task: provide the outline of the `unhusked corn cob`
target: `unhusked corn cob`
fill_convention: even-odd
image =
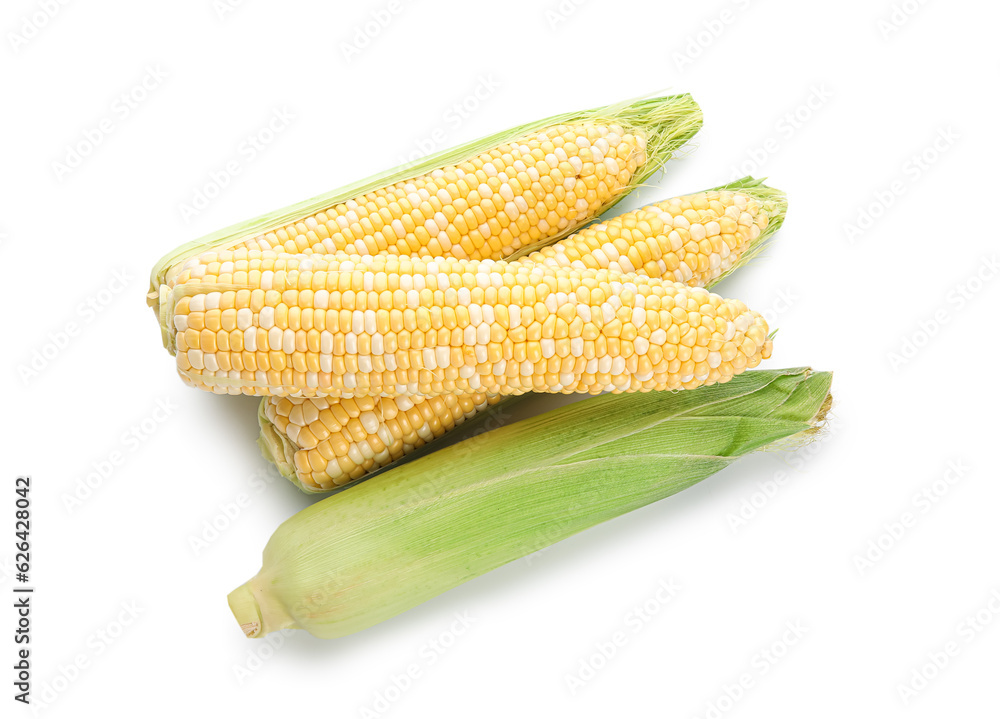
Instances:
[[[518,127],[425,159],[421,164],[401,168],[220,232],[172,251],[154,267],[148,301],[159,314],[166,347],[173,352],[172,338],[163,316],[178,274],[191,258],[210,250],[240,249],[270,249],[293,253],[326,253],[446,255],[475,259],[500,256],[557,239],[601,213],[654,172],[701,127],[701,111],[688,95],[643,100],[563,115]]]
[[[446,394],[435,397],[395,397],[319,398],[267,397],[262,407],[273,430],[280,433],[296,448],[281,459],[293,465],[295,474],[304,485],[314,488],[331,488],[359,479],[373,469],[384,466],[443,434],[503,397],[481,394]]]
[[[176,330],[178,371],[189,384],[220,393],[316,396],[433,396],[450,392],[512,395],[529,391],[590,393],[690,388],[726,380],[771,354],[766,321],[737,300],[726,300],[697,287],[608,270],[555,268],[525,261],[427,260],[393,256],[292,255],[242,250],[222,253],[178,278],[179,299],[166,316]],[[233,278],[253,275],[258,282],[236,282]]]
[[[265,547],[260,572],[229,595],[230,608],[246,636],[259,638],[271,632],[296,628],[327,638],[345,636],[402,613],[459,584],[602,522],[690,487],[745,454],[781,441],[800,445],[819,434],[830,406],[831,374],[800,368],[746,373],[729,383],[693,392],[595,397],[514,423],[398,467],[345,492],[314,503],[283,523]]]
[[[783,194],[751,178],[744,178],[729,185],[660,202],[589,227],[528,256],[526,260],[555,266],[602,267],[652,276],[667,276],[694,286],[709,286],[753,252],[782,221],[786,205]],[[300,398],[264,397],[260,413],[262,450],[287,477],[308,491],[329,489],[346,484],[411,452],[503,398],[497,395],[443,395],[432,399],[412,398],[415,405],[397,422],[395,401],[384,397],[376,408],[372,399]],[[329,414],[322,423],[311,403],[335,409],[340,402],[351,419],[368,410],[367,423],[355,422],[352,430],[332,425]],[[727,220],[736,222],[735,233],[728,227]],[[358,408],[365,402],[372,402],[372,407]],[[404,430],[407,420],[413,427]]]

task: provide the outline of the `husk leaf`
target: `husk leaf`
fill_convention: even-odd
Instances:
[[[825,414],[832,375],[804,368],[747,372],[728,382],[687,392],[604,395],[568,405],[450,446],[333,495],[296,514],[279,527],[264,550],[262,571],[230,595],[230,606],[247,636],[258,637],[282,628],[301,628],[326,639],[352,633],[394,616],[468,580],[599,523],[683,490],[720,470],[740,456],[780,440],[813,431]]]

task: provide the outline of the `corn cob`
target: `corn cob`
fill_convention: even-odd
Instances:
[[[311,396],[434,396],[449,392],[515,395],[526,392],[591,393],[692,388],[725,380],[770,356],[771,344],[763,317],[741,303],[674,282],[605,270],[550,267],[526,261],[426,260],[399,256],[295,255],[241,250],[214,253],[181,274],[175,291],[181,295],[166,317],[177,330],[177,368],[187,384],[218,393]]]
[[[724,187],[663,201],[588,227],[561,241],[530,253],[527,259],[551,267],[605,269],[676,281],[694,287],[704,287],[716,282],[742,262],[748,249],[761,246],[764,240],[780,226],[786,206],[783,194],[750,178],[745,179]],[[760,237],[772,221],[776,221],[769,233]]]
[[[496,254],[507,255],[594,216],[601,207],[628,187],[636,170],[645,164],[645,137],[627,132],[620,125],[590,123],[556,126],[504,144],[452,167],[436,169],[430,173],[357,197],[269,233],[262,234],[233,248],[270,249],[291,253],[331,253],[343,250],[353,254],[390,254],[481,259]]]
[[[472,394],[445,394],[434,397],[359,397],[352,399],[277,397],[263,397],[259,411],[261,435],[258,441],[265,456],[276,465],[281,473],[307,491],[329,490],[361,478],[374,469],[380,468],[443,435],[488,407],[502,400],[502,395]]]
[[[667,276],[694,286],[710,286],[754,254],[782,223],[786,206],[783,194],[750,177],[728,185],[662,202],[596,224],[527,256],[528,260],[553,266],[604,267],[656,277]],[[328,490],[352,482],[439,437],[484,408],[503,399],[498,395],[445,395],[429,398],[359,398],[355,400],[272,397],[263,398],[259,414],[262,452],[289,478],[306,491]],[[701,237],[695,226],[708,227],[712,221],[719,225],[720,233]],[[614,242],[605,252],[600,247]],[[662,225],[657,234],[652,228]]]
[[[609,519],[676,493],[724,468],[740,456],[789,437],[813,437],[830,405],[831,374],[796,369],[749,372],[731,382],[694,392],[604,396],[568,405],[465,441],[406,464],[309,506],[282,524],[265,547],[261,572],[229,595],[229,606],[246,636],[258,638],[282,629],[303,629],[318,637],[333,638],[353,633],[390,618],[468,580]]]
[[[177,296],[172,293],[180,269],[206,252],[240,249],[322,254],[339,251],[362,255],[378,253],[429,256],[444,254],[473,259],[493,257],[556,240],[603,212],[659,169],[672,154],[698,131],[702,120],[699,107],[686,95],[648,99],[557,116],[516,128],[447,151],[300,204],[224,230],[174,250],[159,261],[153,270],[148,302],[159,315],[165,346],[173,353],[173,338],[164,316]]]

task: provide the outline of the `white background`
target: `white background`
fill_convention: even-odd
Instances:
[[[388,3],[244,2],[225,14],[210,0],[165,3],[67,2],[46,18],[41,1],[8,0],[0,14],[3,114],[0,216],[6,403],[3,437],[2,714],[29,715],[11,699],[13,476],[33,475],[34,692],[51,716],[130,715],[489,716],[997,716],[1000,625],[1000,534],[996,447],[998,285],[996,208],[998,8],[988,2],[649,2],[478,3],[404,0],[358,53],[344,50]],[[789,192],[791,212],[769,252],[719,289],[765,312],[779,330],[770,367],[808,365],[835,372],[835,421],[823,442],[795,455],[767,453],[749,457],[693,489],[494,572],[362,634],[324,643],[300,631],[274,644],[245,640],[227,608],[226,594],[257,571],[261,549],[276,526],[311,500],[268,471],[255,446],[257,400],[200,394],[178,381],[145,300],[148,270],[162,253],[202,234],[396,165],[440,129],[448,146],[544,116],[666,90],[692,92],[706,120],[692,151],[620,208],[716,185],[750,172]],[[204,209],[186,218],[182,209],[232,159],[242,170]],[[251,161],[239,146],[284,108],[295,118]],[[958,653],[907,701],[900,691],[950,641]],[[112,129],[77,167],[61,173],[57,164],[106,119]],[[191,544],[242,495],[244,508],[199,552]],[[121,460],[82,502],[81,481],[112,457]],[[402,692],[392,680],[414,662],[422,675]],[[606,662],[597,653],[617,630],[628,639]],[[648,602],[658,611],[636,631],[632,608]],[[915,521],[896,538],[881,536],[908,511]],[[583,664],[599,666],[582,688],[568,686]],[[746,672],[753,684],[732,702],[725,693]],[[147,92],[137,89],[150,67],[166,76]],[[657,607],[656,590],[664,579],[680,587]],[[462,612],[475,621],[460,637],[448,634]],[[801,624],[805,635],[781,645],[788,622]],[[872,542],[881,542],[884,555],[861,567]],[[125,113],[120,94],[147,95]],[[476,105],[459,123],[451,106]],[[69,322],[79,331],[56,348]],[[914,499],[930,487],[935,501]]]

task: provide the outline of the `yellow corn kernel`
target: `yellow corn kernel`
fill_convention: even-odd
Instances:
[[[361,411],[354,400],[291,398],[269,397],[262,408],[268,420],[294,444],[293,461],[297,476],[304,486],[314,490],[329,489],[352,482],[358,469],[366,473],[390,463],[448,431],[503,397],[478,393],[467,395],[452,394],[429,398],[370,398],[369,409]],[[311,414],[316,408],[316,403],[329,403],[325,410],[328,423],[333,419],[333,409],[347,402],[351,412],[358,415],[349,420],[344,431],[331,432],[323,421],[323,414]],[[401,424],[397,417],[409,417],[412,421]]]
[[[758,203],[748,191],[720,189],[707,191],[660,202],[591,226],[556,243],[531,253],[529,259],[550,266],[581,268],[587,267],[609,269],[623,273],[638,273],[672,280],[694,286],[704,286],[712,283],[736,264],[773,220],[784,213],[784,202]],[[736,233],[741,216],[745,216],[744,224],[758,229],[743,235]],[[701,208],[700,216],[691,208]]]
[[[761,360],[767,336],[766,321],[737,300],[725,300],[702,289],[612,269],[580,269],[542,264],[529,258],[507,262],[415,258],[390,255],[362,256],[339,253],[332,255],[274,255],[272,286],[283,298],[273,312],[265,308],[250,316],[243,343],[257,331],[266,329],[270,367],[283,373],[280,384],[260,377],[249,383],[219,373],[217,355],[223,354],[210,330],[185,330],[187,362],[192,366],[183,374],[192,384],[218,392],[240,391],[251,395],[352,396],[435,396],[446,392],[515,395],[529,391],[594,393],[678,388],[727,380],[727,375],[712,379],[694,365],[723,343],[734,341],[748,367]],[[309,357],[307,332],[292,326],[304,310],[315,309],[316,293],[301,291],[312,279],[306,270],[327,273],[327,292],[338,291],[347,277],[353,307],[327,339],[343,338],[344,357],[320,354]],[[417,331],[384,332],[378,321],[376,285],[407,287],[408,303],[414,304]],[[481,278],[493,286],[510,288],[509,296],[498,295],[489,321],[482,317],[483,332],[460,329],[454,303],[480,289]],[[217,304],[219,292],[212,291],[215,268],[229,261],[234,251],[222,251],[191,280],[187,324],[194,327]],[[597,352],[586,372],[550,372],[547,361],[557,353],[556,340],[577,340],[595,340]],[[503,305],[512,328],[504,331],[511,350],[499,361],[489,359],[497,306]],[[650,385],[650,373],[627,369],[626,360],[647,356],[654,345],[661,356],[651,372],[664,378]],[[611,375],[614,381],[584,381],[583,374]],[[579,302],[578,288],[589,287],[590,303]],[[518,362],[518,375],[510,376],[502,362]],[[680,370],[667,366],[673,356],[683,363]],[[571,325],[562,318],[573,315],[583,321]],[[646,309],[646,304],[662,306],[658,312]]]

